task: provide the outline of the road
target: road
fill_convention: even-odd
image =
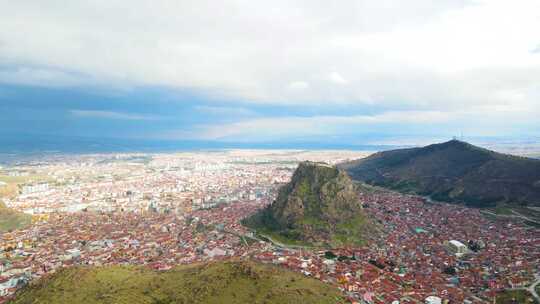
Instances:
[[[511,210],[512,214],[497,214],[491,211],[485,210],[481,210],[481,213],[487,214],[493,216],[501,218],[509,218],[525,220],[533,223],[540,224],[540,223],[538,220],[531,218],[528,217],[516,212],[513,210]]]
[[[269,236],[261,233],[257,233],[255,230],[251,230],[252,234],[253,235],[242,235],[229,231],[225,231],[225,232],[234,234],[239,237],[249,238],[253,240],[267,242],[269,242],[276,247],[283,249],[287,249],[292,251],[299,250],[310,250],[325,249],[321,247],[304,246],[300,245],[291,245],[282,243],[278,241],[277,241]],[[265,239],[262,239],[256,236],[259,236]]]
[[[308,250],[317,249],[316,247],[312,247],[299,245],[292,245],[284,244],[271,238],[270,236],[262,234],[258,234],[261,236],[267,239],[274,245],[281,248],[293,250]]]
[[[527,289],[533,296],[536,300],[539,304],[540,302],[540,296],[536,291],[536,286],[540,284],[540,274],[535,274],[535,280]]]
[[[536,286],[540,284],[540,274],[535,274],[535,280],[530,286],[526,287],[513,288],[509,290],[526,290],[530,293],[531,293],[534,298],[536,299],[537,303],[540,303],[540,295],[538,294],[536,290]]]

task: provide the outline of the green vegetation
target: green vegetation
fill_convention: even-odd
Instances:
[[[338,289],[311,278],[273,266],[243,261],[241,262],[220,262],[204,264],[180,266],[168,271],[160,272],[141,267],[129,266],[91,267],[79,267],[63,269],[51,277],[44,278],[22,289],[10,304],[50,303],[79,303],[92,304],[102,303],[135,304],[155,304],[172,303],[199,304],[256,303],[278,304],[285,303],[347,303]]]
[[[274,164],[289,165],[293,165],[297,163],[297,161],[289,160],[284,160],[264,161],[248,161],[240,160],[238,161],[229,161],[226,163],[231,164],[251,165],[263,165]]]
[[[538,304],[529,292],[525,290],[509,290],[502,292],[497,295],[496,303],[499,304]]]
[[[292,236],[294,233],[287,234],[283,232],[277,232],[260,226],[257,230],[258,237],[264,240],[270,238],[274,241],[281,244],[288,246],[312,247],[312,244],[299,240]]]
[[[0,181],[7,183],[12,183],[19,184],[31,182],[39,182],[50,181],[50,177],[42,175],[34,174],[32,174],[24,176],[15,176],[1,175],[0,173]]]
[[[309,162],[304,162],[299,165],[292,178],[290,183],[282,187],[277,198],[274,203],[251,217],[244,220],[244,225],[254,229],[261,235],[265,235],[282,244],[312,247],[336,247],[350,245],[363,245],[367,235],[376,233],[377,227],[367,219],[358,200],[354,185],[346,173],[328,165]]]
[[[13,183],[7,183],[3,185],[0,185],[0,198],[5,197],[12,197],[16,195],[18,190],[17,184]]]
[[[492,209],[495,214],[500,215],[512,215],[512,208],[505,205],[499,205]]]
[[[100,164],[121,163],[137,163],[146,165],[150,163],[153,159],[153,157],[148,155],[141,155],[139,156],[131,156],[123,157],[117,158],[119,157],[113,157],[105,159],[97,163]]]
[[[20,212],[15,211],[8,208],[6,206],[1,200],[0,202],[0,232],[4,232],[22,228],[26,227],[31,224],[31,215]]]
[[[488,208],[487,212],[483,212],[484,216],[493,220],[496,220],[500,218],[511,218],[524,220],[523,221],[524,224],[534,227],[540,227],[540,212],[537,207],[527,206],[510,206],[507,204],[499,205],[494,208]]]
[[[38,175],[16,176],[12,176],[4,175],[0,174],[0,182],[6,183],[6,185],[0,185],[0,198],[5,197],[12,197],[17,194],[18,190],[18,185],[34,182],[40,182],[51,181],[50,177],[42,175]]]
[[[12,197],[18,194],[18,185],[33,182],[51,181],[49,177],[41,175],[13,176],[2,175],[0,173],[0,182],[6,183],[0,186],[0,232],[4,232],[23,228],[29,226],[31,223],[31,215],[26,214],[7,208],[1,200],[4,197]]]
[[[362,214],[359,214],[354,217],[346,220],[336,225],[336,229],[334,229],[333,237],[336,241],[334,245],[345,245],[350,244],[359,246],[364,244],[364,237],[362,234],[368,230],[366,225],[370,225],[366,217]]]
[[[401,149],[376,153],[366,158],[343,164],[339,167],[345,169],[353,179],[407,193],[413,193],[430,196],[436,200],[452,202],[464,202],[470,206],[496,208],[495,212],[504,214],[509,212],[505,207],[497,208],[503,205],[508,207],[539,206],[540,202],[540,160],[497,153],[455,140],[444,143],[431,145],[421,148]]]

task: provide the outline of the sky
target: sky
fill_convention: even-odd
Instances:
[[[448,138],[453,136],[507,138],[540,138],[540,0],[367,0],[351,1],[287,0],[265,1],[101,0],[85,1],[36,0],[0,1],[0,137],[32,141],[45,138],[98,138],[188,142],[192,141],[250,143],[296,143],[307,142],[359,144],[410,143]]]

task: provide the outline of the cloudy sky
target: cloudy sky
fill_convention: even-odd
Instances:
[[[539,137],[540,131],[540,0],[397,0],[321,1],[315,0],[167,1],[119,0],[70,1],[50,0],[0,0],[0,135],[25,137],[60,136],[247,142],[288,142],[318,140],[372,142],[406,138],[444,138],[463,133],[467,136],[508,137]]]

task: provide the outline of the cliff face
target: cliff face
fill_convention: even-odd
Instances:
[[[352,178],[372,184],[386,187],[401,191],[429,195],[438,200],[461,202],[478,207],[489,207],[499,203],[503,203],[511,205],[540,205],[540,160],[531,159],[498,153],[474,146],[464,142],[454,140],[444,143],[431,145],[421,148],[403,149],[380,152],[362,159],[339,166],[348,172]]]
[[[340,171],[333,167],[311,163],[302,163],[295,172],[290,183],[281,189],[277,199],[270,207],[271,211],[280,227],[295,227],[299,223],[311,219],[318,219],[325,220],[330,223],[335,223],[339,221],[341,215],[345,214],[349,215],[361,210],[361,206],[358,202],[357,196],[354,191],[354,187],[350,179],[344,172]]]
[[[357,196],[354,185],[346,173],[326,164],[303,162],[298,167],[289,183],[281,188],[276,201],[244,222],[248,226],[289,241],[306,244],[338,246],[352,244],[361,244],[364,239],[364,234],[370,230],[369,222],[365,216]]]

